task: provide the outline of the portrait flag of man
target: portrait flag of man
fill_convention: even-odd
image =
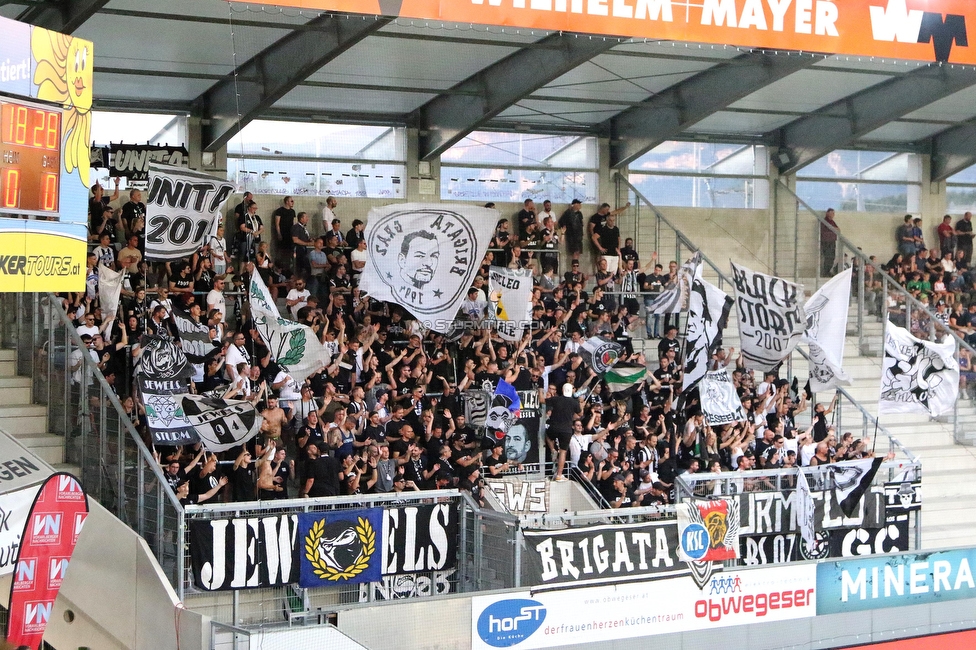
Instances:
[[[951,410],[958,397],[960,373],[958,363],[954,357],[954,343],[950,340],[942,344],[916,339],[905,329],[888,322],[886,328],[878,414],[897,413],[919,413],[937,417]]]
[[[521,400],[515,387],[504,380],[499,379],[486,420],[486,425],[489,435],[493,435],[499,441],[504,439],[510,428],[520,418]]]
[[[361,276],[360,286],[371,298],[400,305],[428,328],[441,333],[448,333],[486,253],[498,218],[497,210],[461,204],[396,204],[370,210],[364,235],[367,243],[367,260]]]

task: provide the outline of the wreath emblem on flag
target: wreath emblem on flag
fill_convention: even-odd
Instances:
[[[359,517],[356,522],[346,521],[336,522],[327,526],[325,519],[321,519],[313,524],[304,540],[305,556],[311,564],[313,572],[320,579],[331,581],[348,580],[368,569],[376,547],[376,533],[367,518]]]

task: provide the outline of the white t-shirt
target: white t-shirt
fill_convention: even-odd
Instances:
[[[803,446],[799,451],[799,458],[800,462],[799,465],[804,466],[809,466],[812,458],[816,452],[817,443],[811,443]]]
[[[365,263],[367,259],[367,251],[356,248],[350,252],[350,259],[352,263],[361,262]],[[358,272],[362,269],[356,269],[354,263],[353,266],[353,272]]]
[[[570,441],[568,453],[570,460],[570,467],[577,467],[583,450],[588,450],[592,440],[592,435],[574,433]]]
[[[94,326],[81,325],[76,328],[78,335],[81,336],[87,334],[92,337],[99,333],[98,327]]]
[[[214,272],[218,275],[223,275],[226,271],[226,261],[225,257],[226,251],[226,243],[224,239],[213,236],[210,241],[211,249],[213,254],[212,256]]]
[[[333,210],[327,206],[322,209],[323,231],[327,234],[332,228],[332,220],[336,218],[336,216]]]
[[[285,384],[279,389],[279,400],[286,402],[293,402],[301,400],[300,387],[293,377],[284,371],[280,371],[276,376],[272,383],[275,384],[285,381]]]
[[[215,309],[219,310],[221,314],[220,322],[224,322],[226,317],[226,301],[222,293],[214,289],[207,294],[207,304],[208,310]]]
[[[290,301],[298,299],[300,301],[289,307],[291,313],[294,320],[298,319],[297,312],[307,305],[307,300],[311,295],[308,289],[304,289],[300,292],[295,289],[291,289],[287,295],[286,300]]]

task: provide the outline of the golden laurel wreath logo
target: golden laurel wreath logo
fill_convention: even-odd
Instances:
[[[320,544],[324,535],[325,525],[325,520],[320,520],[314,523],[305,539],[305,549],[306,557],[312,565],[314,574],[321,579],[332,581],[347,580],[357,576],[368,568],[370,560],[375,550],[376,533],[367,519],[360,517],[354,530],[362,546],[362,550],[356,560],[350,565],[342,569],[336,569],[327,565],[320,555]]]

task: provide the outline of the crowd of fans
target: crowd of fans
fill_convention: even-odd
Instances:
[[[589,479],[612,507],[668,503],[677,474],[826,463],[869,454],[866,441],[837,436],[827,422],[833,406],[816,405],[812,426],[800,431],[794,421],[808,399],[791,392],[788,381],[770,373],[760,381],[739,364],[732,375],[748,420],[719,427],[707,426],[693,396],[680,399],[681,375],[677,317],[641,316],[641,304],[676,283],[677,259],[665,270],[654,255],[643,264],[630,238],[621,241],[616,210],[606,203],[585,220],[578,200],[557,215],[547,200],[539,211],[530,199],[512,219],[500,219],[490,249],[457,317],[474,322],[455,339],[427,330],[395,304],[374,301],[359,291],[357,278],[367,261],[363,221],[356,219],[344,230],[336,199],[330,197],[319,215],[297,212],[288,196],[265,222],[248,192],[228,216],[229,236],[222,226],[191,258],[155,264],[145,260],[145,206],[137,189],[118,210],[96,185],[91,202],[91,242],[86,293],[63,295],[63,303],[91,356],[149,444],[143,406],[131,379],[147,334],[180,338],[170,316],[176,304],[209,328],[215,351],[196,366],[191,391],[227,390],[226,396],[253,401],[264,418],[260,435],[235,450],[217,455],[196,447],[154,447],[170,485],[184,503],[324,496],[459,487],[481,500],[483,478],[504,474],[518,465],[499,442],[467,423],[461,390],[492,390],[502,378],[521,391],[538,391],[549,425],[545,436],[550,457],[559,461],[553,478]],[[285,314],[313,328],[329,354],[319,371],[299,383],[277,364],[251,322],[244,290],[252,273],[259,273]],[[487,273],[491,265],[533,269],[535,282],[531,325],[520,342],[506,342],[488,324]],[[636,391],[619,400],[581,359],[579,348],[589,336],[603,336],[624,346],[624,359],[654,369]],[[121,307],[114,323],[102,318],[97,289],[100,265],[126,270]],[[74,383],[84,382],[80,349],[70,359]],[[717,349],[712,367],[728,366],[734,351]],[[642,325],[648,340],[635,350],[632,334]],[[587,247],[596,266],[582,269]]]

